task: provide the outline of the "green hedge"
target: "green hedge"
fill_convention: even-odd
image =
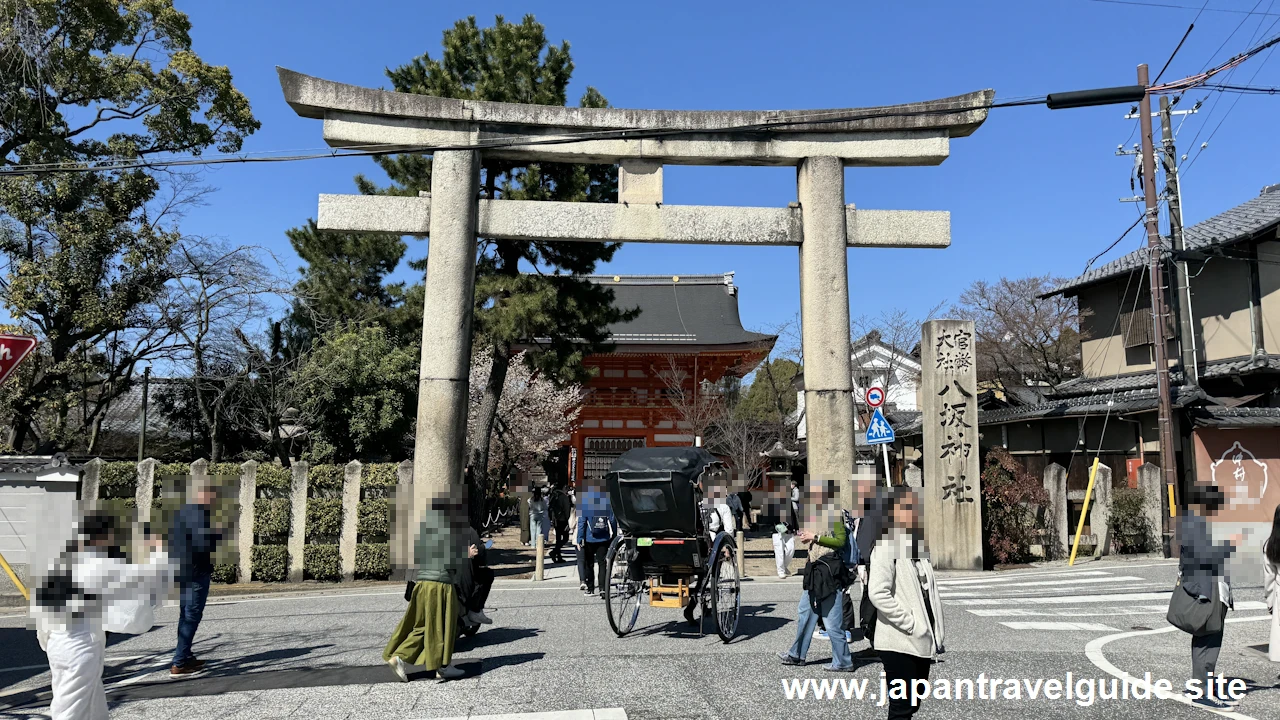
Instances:
[[[237,579],[238,567],[236,563],[228,563],[220,562],[215,564],[212,576],[212,581],[218,583],[235,583]]]
[[[137,464],[129,462],[108,462],[101,465],[99,485],[99,498],[132,498],[136,496],[137,476]]]
[[[385,543],[362,543],[356,546],[355,567],[355,578],[360,579],[371,579],[384,580],[390,577],[389,545]]]
[[[398,483],[398,477],[397,472],[398,464],[392,463],[378,463],[364,466],[361,484],[361,498],[368,499],[387,498],[391,496],[394,489]]]
[[[268,582],[286,580],[288,575],[288,556],[287,547],[283,545],[255,545],[252,549],[252,580]]]
[[[259,538],[285,542],[289,534],[291,522],[291,504],[289,498],[259,498],[254,501],[254,535]]]
[[[335,542],[341,533],[343,515],[341,498],[313,498],[307,498],[306,542]]]
[[[290,469],[271,463],[259,463],[256,472],[256,486],[258,490],[259,497],[274,497],[287,496],[291,488],[292,477]]]
[[[361,500],[359,504],[357,523],[357,534],[362,542],[386,542],[389,536],[390,516],[390,500],[383,498]]]
[[[345,467],[338,465],[316,465],[310,467],[308,471],[308,492],[311,497],[341,497],[345,475]]]
[[[341,580],[342,575],[339,548],[337,544],[309,544],[304,547],[304,579],[327,580]]]

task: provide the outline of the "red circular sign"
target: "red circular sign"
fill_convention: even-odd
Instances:
[[[865,399],[868,406],[875,408],[882,406],[884,402],[885,398],[883,389],[879,387],[872,387],[867,390]]]

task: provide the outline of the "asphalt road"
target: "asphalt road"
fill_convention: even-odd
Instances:
[[[870,660],[851,675],[830,675],[819,668],[829,657],[829,643],[815,639],[806,668],[783,668],[773,656],[792,642],[800,579],[744,582],[741,635],[729,645],[685,627],[678,610],[643,607],[635,633],[619,640],[610,631],[601,600],[583,597],[573,581],[498,581],[487,612],[497,621],[472,639],[461,639],[455,661],[469,674],[461,680],[439,683],[424,674],[403,685],[380,660],[382,647],[406,606],[398,591],[333,592],[308,596],[221,599],[211,602],[197,637],[196,653],[210,662],[207,674],[175,681],[167,678],[167,661],[174,642],[176,608],[159,609],[156,628],[144,635],[114,639],[108,650],[107,682],[115,718],[418,718],[619,708],[631,719],[885,717],[877,699],[815,699],[810,685],[805,699],[788,699],[783,682],[795,679],[866,681],[866,695],[878,697],[881,667]],[[934,679],[1066,680],[1109,679],[1119,673],[1168,679],[1179,691],[1190,671],[1189,638],[1165,624],[1164,612],[1177,568],[1168,560],[1109,561],[982,574],[943,574],[947,651],[932,673]],[[1264,657],[1270,624],[1257,587],[1238,588],[1219,669],[1251,686],[1234,717],[1280,718],[1279,670]],[[1214,714],[1173,700],[1096,700],[1086,707],[1066,699],[1004,699],[1005,682],[998,700],[925,700],[918,718],[1202,718]],[[0,717],[42,717],[48,706],[48,668],[23,617],[0,617]]]

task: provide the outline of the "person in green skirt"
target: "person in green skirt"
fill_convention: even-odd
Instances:
[[[460,678],[465,673],[452,665],[452,656],[463,605],[454,587],[463,565],[478,550],[473,546],[464,548],[466,519],[461,507],[447,495],[433,497],[418,532],[414,556],[416,578],[405,614],[384,649],[383,657],[401,681],[408,682],[407,667],[410,663],[435,671],[438,680]]]

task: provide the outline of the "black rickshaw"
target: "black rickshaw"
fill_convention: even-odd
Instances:
[[[612,630],[621,638],[634,628],[642,600],[655,607],[684,608],[688,614],[691,603],[701,606],[697,621],[701,632],[704,619],[710,616],[721,639],[728,643],[736,634],[740,609],[740,583],[734,538],[722,528],[713,534],[709,529],[715,524],[702,500],[704,482],[713,482],[728,474],[723,463],[701,447],[638,448],[627,451],[615,461],[606,477],[606,486],[619,531],[608,550],[605,604]]]

